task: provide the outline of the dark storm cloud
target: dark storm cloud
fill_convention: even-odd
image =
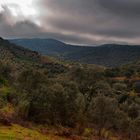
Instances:
[[[118,16],[122,16],[124,18],[139,18],[140,10],[140,1],[138,0],[106,0],[108,1],[102,0],[98,0],[98,3],[107,10],[113,14],[117,14]]]
[[[34,0],[34,7],[38,13],[37,19],[41,25],[36,24],[34,19],[31,18],[18,21],[14,19],[10,13],[9,9],[5,9],[0,15],[0,34],[5,37],[40,37],[53,38],[68,42],[83,44],[109,43],[116,42],[120,43],[121,42],[140,44],[140,27],[139,29],[140,21],[140,0]]]
[[[73,34],[71,35],[67,35],[60,32],[58,33],[52,30],[50,31],[45,31],[43,27],[40,27],[35,24],[31,21],[27,20],[20,22],[15,23],[14,19],[13,19],[11,14],[8,8],[7,7],[3,8],[5,9],[4,12],[0,13],[0,36],[3,36],[7,38],[24,38],[28,37],[31,38],[36,37],[49,38],[53,38],[62,40],[66,42],[72,42],[78,44],[80,42],[84,44],[85,43],[93,43],[93,40],[91,39],[86,39],[85,37],[79,36]]]

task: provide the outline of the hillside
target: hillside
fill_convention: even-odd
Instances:
[[[47,57],[39,55],[37,53],[10,43],[8,41],[1,39],[0,44],[1,49],[0,66],[0,139],[7,139],[40,140],[97,140],[101,139],[112,140],[117,140],[121,139],[125,140],[129,139],[138,140],[140,136],[140,65],[139,61],[131,63],[114,68],[107,68],[95,65],[63,62],[56,60],[48,61]],[[14,69],[16,65],[17,69]]]
[[[24,47],[38,52],[45,55],[56,57],[62,60],[71,60],[77,62],[92,64],[95,64],[114,67],[115,66],[117,66],[128,63],[131,61],[139,60],[140,58],[140,46],[134,45],[125,45],[109,44],[98,46],[88,47],[90,46],[79,46],[67,44],[64,43],[53,39],[39,39],[35,38],[37,39],[21,39],[9,40],[12,42],[16,44],[20,45]]]
[[[13,44],[8,41],[1,38],[0,39],[0,59],[4,61],[8,61],[12,63],[12,64],[15,63],[22,62],[20,63],[29,62],[39,62],[40,60],[40,56],[37,52],[29,50],[30,49],[26,49],[20,46],[20,47],[17,45]]]

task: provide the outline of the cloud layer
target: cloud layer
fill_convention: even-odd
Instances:
[[[77,44],[93,44],[116,43],[140,44],[140,27],[139,29],[140,21],[140,0],[106,0],[108,1],[102,0],[31,0],[32,4],[30,9],[26,8],[26,4],[22,8],[22,4],[18,5],[19,0],[12,0],[12,3],[0,3],[0,36],[8,38],[36,37],[53,38],[61,40],[67,42]],[[30,11],[26,12],[23,9],[23,8]],[[15,6],[16,12],[14,9]]]

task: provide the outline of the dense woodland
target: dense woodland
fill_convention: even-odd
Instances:
[[[7,125],[14,123],[18,123],[24,125],[24,122],[31,122],[40,125],[46,125],[56,127],[68,128],[60,133],[61,135],[68,136],[75,135],[82,136],[86,139],[93,140],[95,136],[97,139],[118,140],[116,139],[125,140],[136,140],[140,139],[140,62],[135,62],[115,68],[107,68],[99,66],[74,63],[61,62],[54,60],[50,62],[43,61],[35,62],[30,59],[23,60],[23,54],[22,58],[14,59],[14,65],[10,59],[6,60],[2,58],[0,62],[0,123]]]

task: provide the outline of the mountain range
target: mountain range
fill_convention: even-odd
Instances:
[[[106,66],[113,67],[125,64],[130,62],[139,60],[140,58],[140,46],[138,45],[128,45],[110,44],[106,44],[98,46],[83,46],[73,45],[67,44],[57,40],[51,39],[43,39],[36,38],[32,39],[14,39],[9,41],[11,42],[24,47],[28,49],[39,52],[40,54],[45,55],[56,57],[62,60],[67,60],[76,62],[92,64],[96,64]]]

